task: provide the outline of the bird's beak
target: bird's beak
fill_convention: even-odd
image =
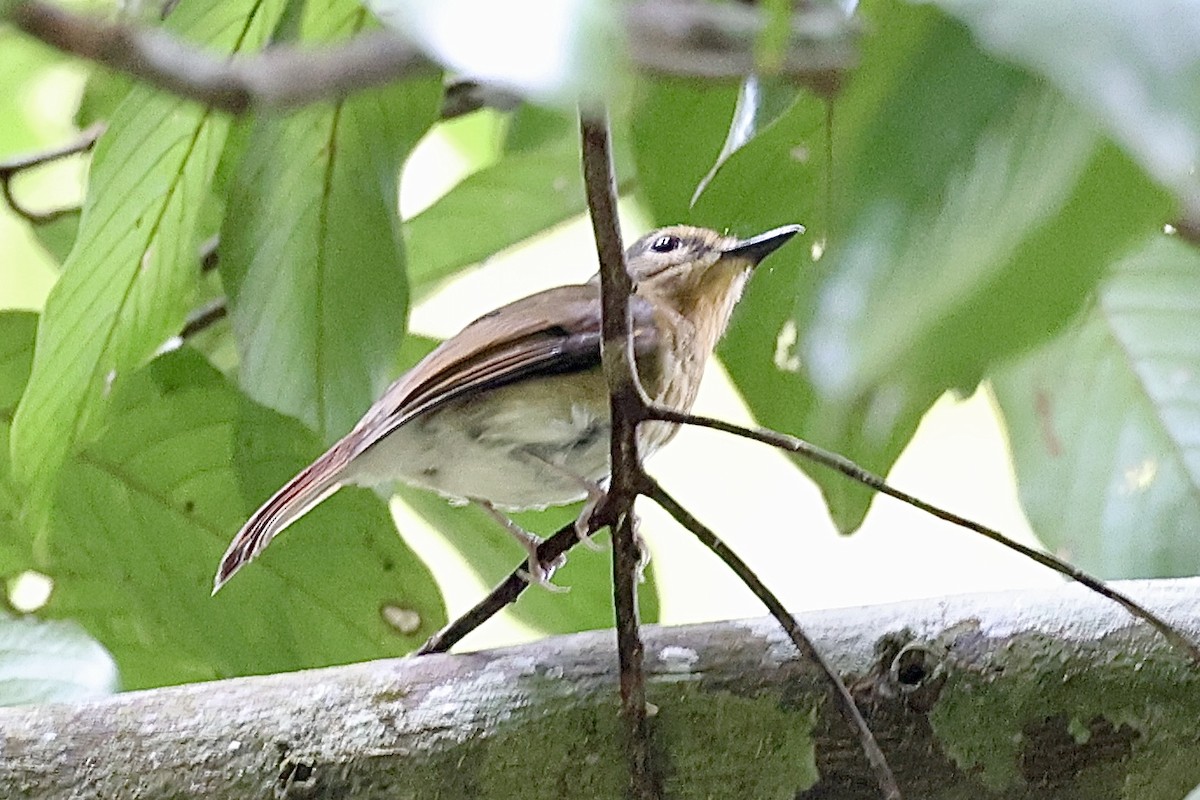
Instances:
[[[796,235],[804,231],[804,226],[796,224],[780,226],[774,229],[738,242],[724,251],[723,256],[731,256],[748,260],[756,265]]]

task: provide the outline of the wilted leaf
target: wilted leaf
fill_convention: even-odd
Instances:
[[[1080,323],[994,378],[994,386],[1008,430],[1022,502],[1032,525],[1042,540],[1079,566],[1109,578],[1182,576],[1200,573],[1200,351],[1196,334],[1200,311],[1200,256],[1190,244],[1159,235],[1135,254],[1119,262],[1101,287],[1097,302]]]

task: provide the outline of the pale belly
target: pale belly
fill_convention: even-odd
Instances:
[[[586,497],[589,488],[606,480],[609,473],[610,428],[607,399],[599,373],[550,378],[537,385],[527,382],[486,392],[482,398],[457,402],[407,423],[358,457],[345,482],[370,486],[395,480],[436,492],[452,499],[487,501],[507,511],[566,504]]]

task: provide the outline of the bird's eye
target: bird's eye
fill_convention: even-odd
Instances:
[[[669,235],[660,237],[651,244],[650,249],[659,253],[665,253],[670,252],[680,247],[681,241],[679,237]]]

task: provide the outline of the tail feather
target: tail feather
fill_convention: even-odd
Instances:
[[[285,484],[252,515],[233,539],[221,561],[214,582],[213,595],[244,565],[261,553],[275,536],[341,487],[340,476],[345,461],[335,447]]]

